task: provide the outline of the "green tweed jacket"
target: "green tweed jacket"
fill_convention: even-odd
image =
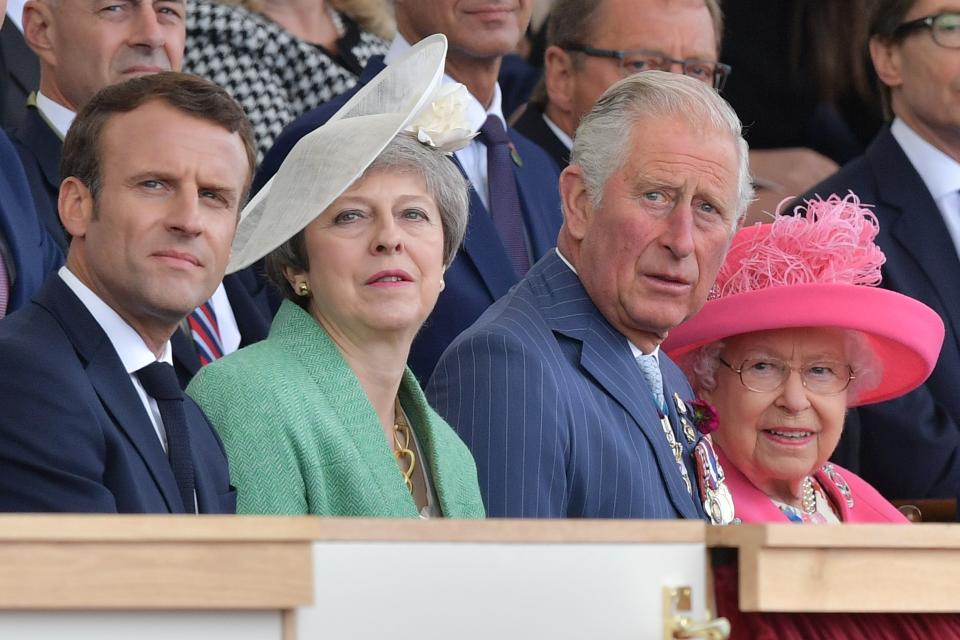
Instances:
[[[285,300],[273,322],[268,338],[202,368],[186,390],[198,403],[222,437],[228,456],[231,480],[238,490],[238,512],[262,514],[310,514],[330,516],[418,517],[418,512],[372,407],[357,378],[327,334],[309,314],[293,303]],[[482,518],[484,514],[475,465],[468,449],[449,426],[429,406],[413,374],[407,368],[398,395],[426,458],[443,516],[457,518]]]

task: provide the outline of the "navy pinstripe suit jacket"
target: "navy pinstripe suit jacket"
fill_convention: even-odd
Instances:
[[[473,451],[488,515],[502,517],[703,518],[699,502],[689,495],[663,433],[653,399],[625,338],[605,320],[588,296],[577,277],[552,250],[530,270],[526,277],[447,348],[430,380],[427,397]],[[687,400],[693,395],[681,371],[661,352],[660,361],[667,398],[677,392]],[[691,445],[685,441],[672,414],[676,438],[684,445],[684,458],[692,481]]]

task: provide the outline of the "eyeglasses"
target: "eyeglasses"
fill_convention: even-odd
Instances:
[[[894,39],[901,39],[913,32],[920,29],[929,29],[935,43],[940,46],[953,49],[960,48],[960,12],[944,12],[900,24],[893,32]]]
[[[717,62],[694,59],[679,60],[671,58],[660,52],[644,50],[615,50],[598,48],[576,43],[561,46],[565,51],[582,53],[588,56],[614,59],[618,61],[621,76],[626,77],[644,71],[652,70],[671,71],[674,65],[681,65],[683,74],[694,78],[713,86],[718,92],[722,89],[732,70],[731,66]]]
[[[843,362],[825,360],[806,363],[799,367],[793,367],[783,360],[770,357],[745,359],[737,369],[719,357],[719,361],[738,375],[743,386],[752,392],[764,393],[776,391],[783,387],[792,371],[799,371],[803,386],[810,391],[819,395],[832,395],[844,391],[855,378],[852,368]]]

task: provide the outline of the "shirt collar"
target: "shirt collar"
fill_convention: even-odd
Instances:
[[[502,95],[498,82],[494,89],[494,93],[489,106],[485,108],[473,95],[468,92],[469,98],[466,109],[465,118],[471,130],[478,131],[485,122],[488,116],[493,115],[500,119],[506,130],[507,124],[502,111]],[[394,38],[384,58],[384,64],[388,65],[401,57],[412,47],[399,32]],[[443,84],[459,82],[445,73],[442,80]]]
[[[944,196],[954,194],[960,191],[960,164],[955,160],[928,142],[901,120],[897,117],[890,128],[892,134],[923,181],[934,200],[938,200]]]
[[[636,359],[642,355],[646,355],[653,356],[659,364],[659,354],[660,352],[659,345],[655,346],[654,350],[648,354],[644,354],[641,349],[628,340],[628,344],[630,348],[633,357]],[[559,248],[555,248],[554,250],[563,263],[575,274],[579,277],[576,269],[560,251]]]
[[[62,140],[66,134],[76,116],[76,113],[46,97],[44,94],[38,91],[36,98],[37,107],[48,122],[55,130]]]
[[[572,150],[573,144],[573,139],[549,118],[546,113],[542,113],[542,118],[548,127],[561,142],[565,145],[568,150]]]
[[[21,33],[23,32],[22,17],[23,10],[26,0],[8,0],[6,11],[6,16],[17,28]]]
[[[65,266],[59,269],[58,274],[91,314],[106,334],[128,374],[133,374],[140,369],[156,361],[172,364],[172,351],[169,339],[164,345],[161,357],[158,359],[141,337],[129,324]]]

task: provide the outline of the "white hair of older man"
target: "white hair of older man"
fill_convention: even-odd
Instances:
[[[702,127],[731,135],[735,142],[739,158],[738,177],[738,197],[733,228],[738,225],[754,195],[749,168],[748,146],[742,135],[742,124],[731,106],[709,85],[681,74],[658,71],[649,71],[630,76],[611,86],[582,120],[576,132],[570,163],[579,165],[583,172],[587,190],[594,207],[600,207],[604,184],[627,160],[634,126],[640,119],[673,116],[681,116],[694,127]]]

